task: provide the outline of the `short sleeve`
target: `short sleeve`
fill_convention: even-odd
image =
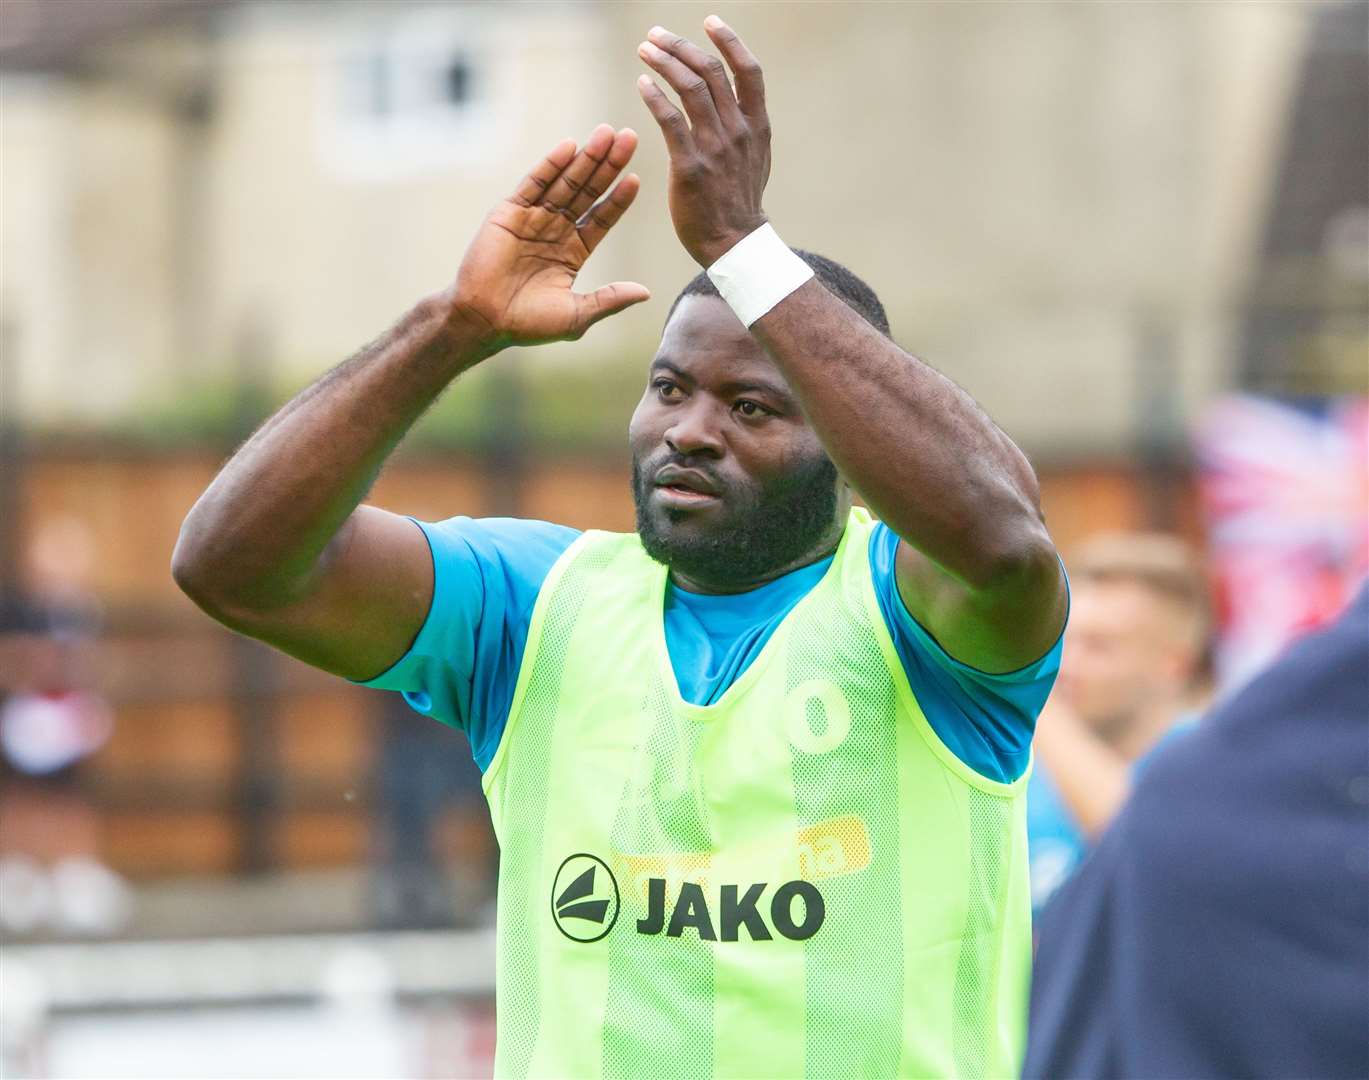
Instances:
[[[415,711],[467,732],[476,761],[483,770],[492,758],[506,722],[538,592],[553,564],[579,535],[575,529],[539,521],[505,518],[474,519],[462,516],[434,523],[414,520],[427,539],[433,562],[434,586],[429,612],[410,649],[391,668],[359,685],[400,692]]]
[[[937,736],[961,761],[985,777],[1002,782],[1013,782],[1026,771],[1036,719],[1053,687],[1059,668],[1064,631],[1045,655],[1025,667],[1006,674],[985,673],[950,656],[923,626],[909,613],[896,586],[895,559],[899,537],[880,522],[871,534],[869,556],[877,599],[909,681],[927,719]]]

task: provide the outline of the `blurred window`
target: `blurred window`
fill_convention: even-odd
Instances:
[[[457,58],[449,65],[446,72],[446,89],[448,101],[453,104],[461,104],[466,101],[469,91],[469,69],[465,58]]]
[[[472,61],[462,52],[422,48],[411,52],[379,44],[345,57],[342,64],[340,104],[343,122],[359,126],[390,125],[415,116],[440,125],[472,105]]]
[[[495,110],[489,95],[486,56],[478,25],[459,8],[409,10],[382,21],[356,26],[341,40],[324,84],[320,123],[320,153],[326,168],[345,180],[382,183],[466,164],[477,145],[488,155]]]

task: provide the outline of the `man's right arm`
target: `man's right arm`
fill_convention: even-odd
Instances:
[[[218,621],[326,670],[359,681],[381,673],[405,652],[423,623],[433,594],[432,562],[422,531],[407,519],[360,504],[386,458],[414,422],[456,376],[503,348],[579,337],[594,322],[649,297],[645,287],[622,281],[582,295],[570,288],[585,260],[632,202],[640,184],[633,174],[615,182],[636,146],[636,133],[600,126],[579,151],[569,139],[556,147],[488,217],[469,248],[452,287],[420,303],[384,337],[335,369],[282,408],[240,448],[197,502],[183,524],[172,562],[173,577],[188,595]]]
[[[183,590],[210,615],[237,631],[260,639],[310,663],[348,678],[363,679],[377,674],[404,653],[426,615],[432,594],[432,567],[426,541],[418,527],[404,517],[359,504],[392,449],[420,414],[452,379],[484,357],[477,331],[446,315],[439,299],[424,300],[377,343],[335,369],[275,414],[228,462],[185,519],[173,558],[172,573]]]

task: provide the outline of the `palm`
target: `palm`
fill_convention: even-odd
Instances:
[[[523,207],[506,200],[489,215],[467,253],[458,279],[461,289],[485,297],[489,320],[519,345],[570,337],[583,322],[581,309],[584,298],[571,291],[575,278],[589,255],[573,224],[565,217],[541,207]]]
[[[527,345],[579,337],[594,322],[650,295],[642,285],[622,281],[587,294],[573,292],[573,283],[588,257],[633,200],[639,185],[636,176],[626,176],[603,201],[596,201],[611,186],[635,148],[635,135],[627,130],[616,135],[609,128],[598,128],[577,156],[573,144],[563,143],[532,171],[515,193],[490,212],[467,252],[457,276],[456,293],[463,306],[475,313],[502,345]]]

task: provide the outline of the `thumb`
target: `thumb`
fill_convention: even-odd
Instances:
[[[602,287],[591,293],[576,295],[578,332],[582,333],[595,323],[633,305],[650,299],[650,291],[640,283],[619,281]]]

